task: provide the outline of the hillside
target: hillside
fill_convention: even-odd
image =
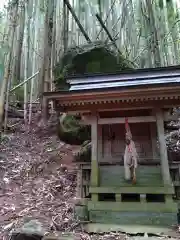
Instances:
[[[38,220],[43,226],[46,232],[61,231],[76,232],[77,239],[124,239],[125,235],[121,233],[112,233],[101,235],[96,235],[91,236],[84,232],[77,221],[73,220],[73,207],[76,201],[76,166],[72,163],[73,155],[79,148],[78,146],[73,146],[65,144],[59,140],[53,128],[53,123],[48,122],[47,127],[36,124],[38,121],[38,116],[33,119],[32,127],[29,132],[22,122],[16,126],[13,133],[9,133],[4,137],[0,147],[0,177],[1,181],[0,194],[1,218],[0,216],[1,235],[0,239],[29,220],[34,219]],[[132,237],[125,236],[130,239]]]

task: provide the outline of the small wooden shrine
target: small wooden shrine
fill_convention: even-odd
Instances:
[[[175,192],[173,181],[171,177],[165,138],[164,122],[173,120],[169,113],[169,109],[180,105],[180,70],[176,67],[170,67],[168,68],[137,70],[126,73],[122,73],[76,77],[72,77],[67,80],[70,86],[69,90],[44,94],[44,101],[54,100],[57,111],[66,112],[73,114],[80,114],[84,124],[91,125],[91,139],[92,143],[91,158],[91,163],[85,162],[80,164],[80,169],[78,179],[80,201],[76,208],[76,216],[81,220],[87,220],[92,222],[99,223],[158,225],[169,225],[176,224],[178,208],[177,203],[172,199]],[[126,180],[125,175],[124,156],[126,145],[126,124],[129,127],[136,150],[137,154],[137,167],[133,169],[136,178],[133,183],[133,179]]]

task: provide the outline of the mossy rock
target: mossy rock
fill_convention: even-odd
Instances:
[[[66,79],[68,76],[77,75],[91,74],[96,73],[112,73],[123,70],[132,69],[134,68],[133,63],[126,59],[123,55],[111,50],[112,46],[106,44],[107,43],[99,42],[100,41],[88,44],[73,48],[69,48],[67,52],[63,55],[58,64],[55,66],[54,70],[56,89],[68,89],[69,85],[67,84]]]
[[[71,115],[65,114],[63,114],[60,118],[58,129],[58,135],[61,140],[69,144],[74,145],[81,145],[85,140],[90,139],[90,126],[85,126],[80,124],[79,122],[79,118]]]

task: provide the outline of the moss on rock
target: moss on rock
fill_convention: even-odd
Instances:
[[[74,145],[79,145],[83,144],[83,142],[90,138],[90,126],[81,125],[79,121],[79,118],[71,115],[65,114],[63,114],[60,118],[58,129],[58,135],[61,140],[69,144]]]
[[[55,66],[54,70],[56,89],[68,89],[68,85],[65,79],[69,76],[76,75],[90,74],[97,73],[112,73],[118,71],[125,70],[133,68],[133,64],[120,54],[115,52],[111,50],[111,46],[108,45],[102,42],[95,42],[95,43],[79,46],[80,47],[71,48],[64,54],[57,65]]]

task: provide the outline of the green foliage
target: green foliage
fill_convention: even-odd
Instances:
[[[129,69],[133,69],[133,64],[126,60],[122,55],[118,55],[110,49],[110,47],[105,44],[101,42],[98,42],[90,44],[84,45],[79,47],[71,48],[63,55],[60,61],[54,69],[55,80],[56,88],[59,89],[68,89],[68,84],[66,83],[66,79],[68,76],[77,75],[89,74],[98,73],[110,73],[122,70]]]

